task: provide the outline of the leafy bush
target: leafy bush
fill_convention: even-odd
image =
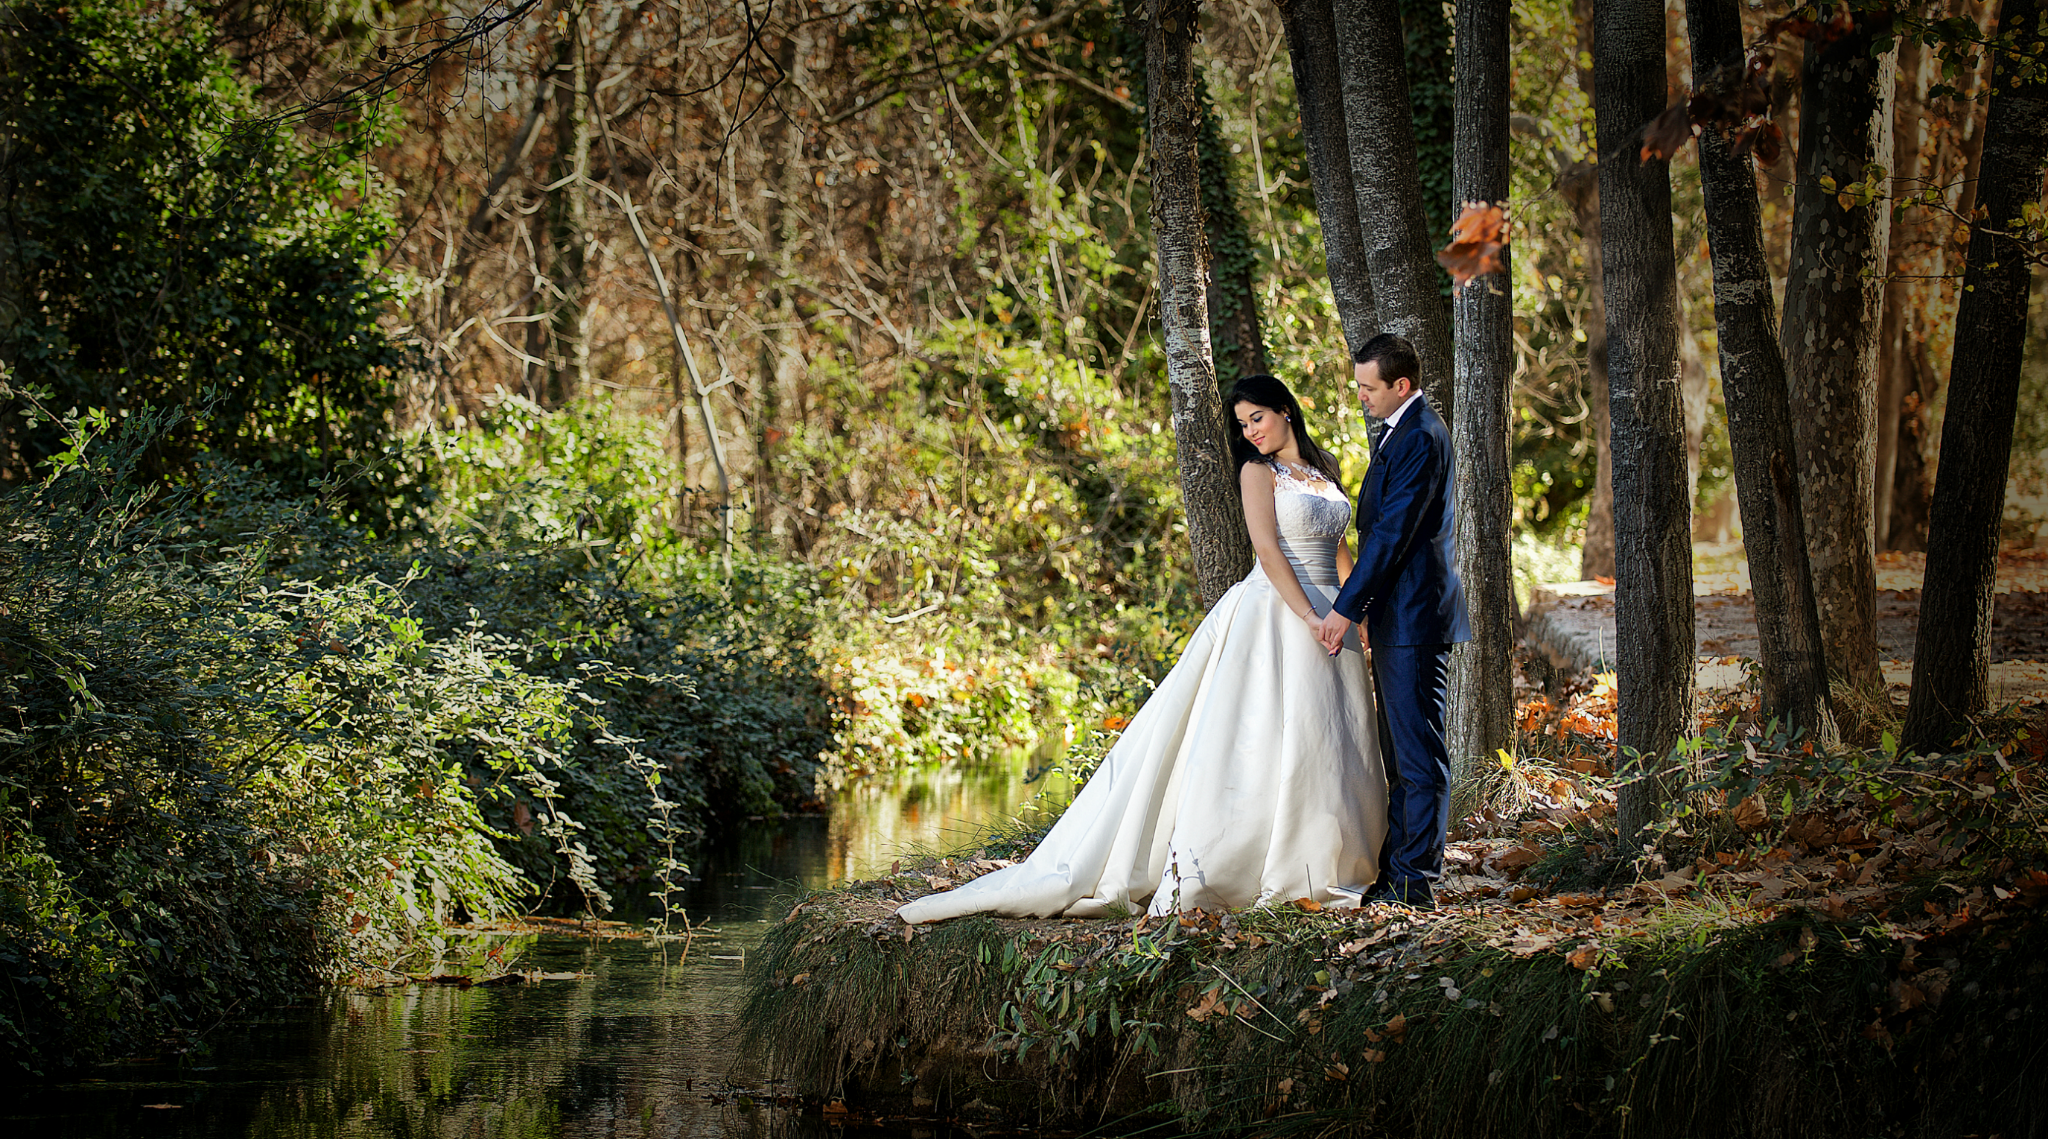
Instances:
[[[260,122],[254,96],[198,11],[135,0],[36,0],[12,6],[0,35],[0,134],[8,139],[0,170],[9,281],[0,301],[0,351],[17,387],[41,392],[54,406],[138,411],[147,406],[206,406],[152,445],[153,469],[181,470],[206,450],[265,465],[300,485],[380,441],[405,353],[377,324],[394,293],[392,279],[377,273],[376,256],[393,228],[381,190],[362,161],[379,136],[377,117],[333,124],[324,147],[307,146],[286,129]],[[0,419],[0,462],[22,478],[65,443],[48,421],[22,423],[18,398]]]
[[[10,998],[0,1013],[0,1054],[23,1067],[63,1066],[115,1047],[136,1046],[250,1000],[271,1000],[317,977],[391,967],[454,916],[502,914],[531,887],[494,848],[483,805],[517,788],[547,800],[592,684],[531,673],[514,662],[531,648],[473,625],[436,637],[406,611],[401,585],[367,577],[332,585],[267,575],[271,551],[259,531],[230,546],[208,531],[207,494],[136,489],[133,466],[170,417],[138,415],[111,440],[92,438],[112,425],[103,413],[73,426],[74,442],[45,481],[0,496],[0,725],[0,957]],[[548,828],[579,886],[601,895],[573,818],[549,802]],[[675,680],[614,671],[616,677],[686,691]],[[631,750],[608,740],[627,767]]]

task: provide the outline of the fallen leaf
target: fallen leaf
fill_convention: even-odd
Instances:
[[[1579,970],[1589,970],[1597,964],[1600,949],[1596,946],[1584,946],[1571,952],[1567,956],[1567,960],[1570,965]]]
[[[1752,795],[1739,802],[1731,811],[1730,816],[1737,826],[1747,830],[1758,828],[1768,821],[1768,810],[1758,796]]]

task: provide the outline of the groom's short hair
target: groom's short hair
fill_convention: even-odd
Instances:
[[[1412,344],[1405,338],[1396,334],[1383,332],[1370,338],[1354,352],[1354,364],[1377,363],[1381,382],[1390,387],[1400,379],[1408,379],[1412,386],[1419,387],[1420,360]]]

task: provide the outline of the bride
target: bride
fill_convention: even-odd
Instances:
[[[1311,899],[1332,907],[1356,906],[1377,877],[1377,857],[1386,833],[1386,789],[1367,668],[1354,640],[1335,656],[1326,655],[1315,633],[1353,559],[1344,540],[1352,512],[1331,456],[1313,443],[1294,395],[1275,377],[1255,374],[1237,382],[1228,401],[1240,433],[1232,442],[1257,567],[1215,603],[1183,653],[1053,828],[1025,861],[900,907],[897,915],[913,925],[981,911],[1016,917],[1099,917],[1119,908],[1160,914]]]

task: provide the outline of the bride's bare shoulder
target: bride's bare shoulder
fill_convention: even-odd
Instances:
[[[1272,490],[1275,485],[1275,471],[1265,462],[1249,461],[1240,466],[1240,488],[1247,490]]]

